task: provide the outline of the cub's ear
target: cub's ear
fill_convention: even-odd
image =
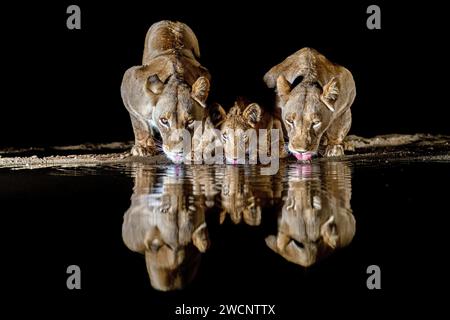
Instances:
[[[209,248],[210,244],[210,242],[207,228],[206,223],[202,223],[193,233],[192,236],[193,243],[198,250],[203,253]]]
[[[209,80],[205,77],[201,76],[195,82],[192,86],[192,90],[191,94],[192,98],[196,101],[204,108],[206,108],[206,102],[209,92],[210,88],[210,84]]]
[[[276,89],[276,90],[278,94],[281,99],[286,99],[286,97],[290,94],[291,90],[291,85],[283,75],[281,75],[277,78]]]
[[[337,99],[339,94],[339,89],[337,84],[337,80],[334,77],[330,79],[330,81],[323,87],[323,91],[320,97],[321,101],[325,104],[330,111],[335,112],[334,103]]]
[[[209,115],[211,122],[215,128],[216,127],[219,126],[226,118],[226,113],[224,109],[221,105],[217,103],[213,103],[208,109],[209,111]]]
[[[164,85],[163,83],[156,74],[155,75],[151,75],[147,80],[147,84],[146,85],[148,90],[149,90],[154,94],[160,94],[162,91],[164,87]]]
[[[262,114],[262,110],[260,106],[256,103],[251,103],[251,104],[247,106],[243,112],[243,116],[244,118],[251,127],[254,127],[261,119]]]

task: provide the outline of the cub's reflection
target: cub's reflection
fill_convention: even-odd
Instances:
[[[135,172],[135,182],[130,208],[125,212],[122,230],[123,241],[130,250],[145,254],[146,265],[152,286],[156,289],[163,291],[181,289],[192,280],[197,271],[201,256],[209,247],[209,240],[205,217],[205,211],[214,204],[214,190],[207,167],[193,167],[189,170],[174,166],[165,169],[148,167],[137,168]]]
[[[276,235],[271,235],[266,238],[266,243],[268,247],[289,261],[306,267],[315,263],[317,259],[327,254],[337,248],[347,246],[353,239],[355,232],[355,220],[350,207],[351,189],[351,171],[347,164],[340,162],[333,162],[329,161],[318,164],[298,164],[290,166],[287,173],[288,184],[281,211],[278,218],[278,231]]]
[[[262,209],[273,205],[276,201],[281,199],[282,187],[280,176],[280,172],[277,176],[263,175],[259,174],[260,167],[250,166],[227,166],[218,168],[216,176],[222,177],[220,197],[222,210],[220,216],[221,225],[229,214],[231,221],[235,224],[244,223],[251,226],[258,226],[261,222]]]

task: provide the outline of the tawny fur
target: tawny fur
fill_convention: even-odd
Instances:
[[[275,66],[265,74],[264,81],[269,88],[276,88],[277,96],[277,105],[281,110],[283,124],[288,134],[289,140],[288,148],[292,153],[317,152],[320,144],[326,145],[325,156],[343,156],[343,141],[351,126],[351,115],[350,108],[356,96],[355,82],[350,71],[341,66],[334,64],[315,50],[310,48],[303,48],[287,58],[281,63]],[[295,87],[291,86],[298,77],[303,77],[302,82]]]
[[[320,258],[339,248],[349,245],[355,235],[356,223],[350,206],[351,192],[350,169],[344,162],[324,162],[320,164],[298,164],[298,175],[293,167],[288,177],[288,183],[287,194],[278,217],[278,230],[276,235],[269,235],[265,240],[269,248],[287,260],[296,264],[307,267],[312,265]],[[317,183],[311,176],[316,174],[320,177],[321,183]]]
[[[134,189],[129,209],[125,212],[122,228],[122,237],[125,244],[130,250],[144,254],[151,283],[154,288],[163,291],[181,289],[191,281],[195,275],[200,259],[200,254],[205,252],[210,245],[205,217],[208,208],[207,199],[208,182],[211,178],[208,167],[192,167],[192,182],[176,175],[171,172],[165,172],[161,187],[155,187],[155,172],[146,168],[141,167],[136,170]]]
[[[197,60],[200,55],[199,46],[196,36],[188,26],[181,22],[161,21],[151,26],[146,35],[142,65],[133,67],[127,70],[124,75],[121,88],[121,93],[124,104],[130,114],[132,124],[135,137],[135,144],[132,150],[132,154],[141,156],[152,155],[158,151],[153,134],[158,133],[162,139],[162,150],[172,159],[182,153],[179,135],[174,138],[173,133],[178,129],[187,129],[192,131],[192,121],[204,121],[207,115],[206,104],[210,86],[210,73]]]
[[[258,151],[270,153],[271,143],[270,134],[270,130],[274,129],[278,130],[279,138],[279,157],[283,158],[287,156],[287,152],[285,150],[283,132],[281,122],[275,117],[268,112],[264,110],[256,103],[248,103],[243,99],[239,98],[227,114],[220,104],[211,105],[211,114],[215,114],[215,121],[218,122],[218,128],[221,132],[221,138],[224,149],[225,156],[227,160],[237,160],[239,156],[248,155],[249,150],[248,145],[248,139],[247,130],[255,129],[258,140]],[[267,140],[265,145],[259,145],[259,139],[260,129],[267,129]]]

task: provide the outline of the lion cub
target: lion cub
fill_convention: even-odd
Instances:
[[[288,155],[285,149],[282,126],[280,121],[268,112],[263,110],[257,103],[249,103],[240,97],[234,104],[227,114],[220,104],[215,104],[211,106],[211,112],[215,119],[216,126],[220,131],[221,135],[220,139],[223,147],[226,162],[232,164],[245,163],[245,157],[250,155],[250,159],[256,160],[256,152],[249,152],[254,150],[259,154],[264,154],[271,153],[271,146],[277,141],[271,141],[271,129],[278,130],[278,146],[280,158],[284,158]],[[265,143],[261,143],[260,138],[262,134],[261,128],[267,130],[266,136],[267,138]],[[257,149],[253,150],[249,147],[257,144]]]

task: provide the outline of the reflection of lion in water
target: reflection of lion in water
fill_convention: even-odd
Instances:
[[[151,171],[138,170],[136,174],[134,192],[131,199],[131,207],[125,212],[122,233],[123,239],[129,250],[144,253],[147,267],[152,286],[157,289],[164,291],[183,288],[195,276],[200,260],[200,254],[206,251],[209,246],[209,241],[205,218],[206,205],[204,196],[195,191],[194,185],[183,177],[168,177],[167,175],[176,176],[176,174],[164,172],[162,187],[158,188],[151,186],[155,173]]]
[[[289,261],[304,266],[309,266],[315,263],[317,258],[334,249],[347,246],[353,239],[355,232],[355,220],[350,207],[351,189],[350,170],[348,166],[342,163],[329,162],[319,165],[297,165],[298,173],[296,178],[294,171],[289,176],[288,189],[279,218],[277,235],[271,235],[266,238],[266,244],[274,251]],[[314,173],[320,173],[320,179],[314,181]]]
[[[223,178],[221,192],[221,200],[222,210],[219,223],[223,223],[228,213],[234,224],[239,224],[242,220],[247,224],[253,226],[261,225],[261,218],[262,208],[273,205],[275,201],[281,198],[281,183],[276,183],[273,176],[265,175],[258,175],[254,172],[248,172],[245,167],[231,166],[221,167]]]

